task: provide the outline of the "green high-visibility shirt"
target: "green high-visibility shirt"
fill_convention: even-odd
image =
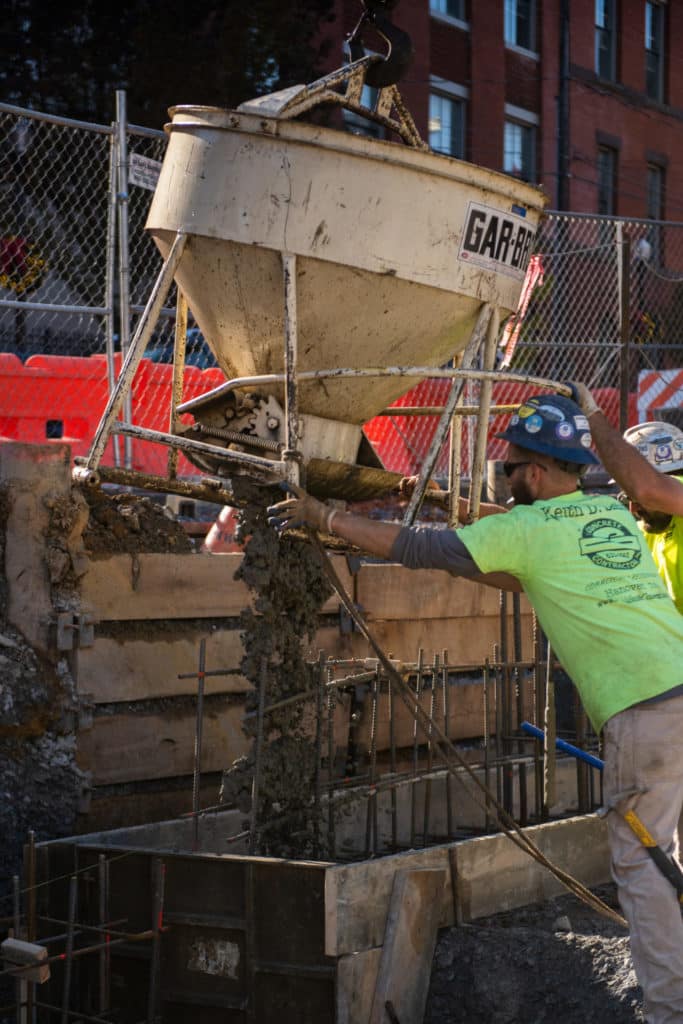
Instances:
[[[660,575],[666,585],[667,589],[679,612],[683,615],[683,517],[673,516],[669,525],[666,530],[658,534],[649,533],[640,525],[645,541],[651,552]],[[677,479],[683,484],[683,476],[675,475]]]
[[[683,683],[683,617],[677,612],[658,573],[635,519],[623,505],[613,497],[575,492],[555,498],[517,506],[506,514],[490,515],[457,532],[482,573],[503,571],[518,577],[557,656],[578,689],[587,713],[597,733],[611,716],[628,707]]]

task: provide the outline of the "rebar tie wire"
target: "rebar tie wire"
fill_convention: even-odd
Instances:
[[[319,557],[324,572],[351,618],[372,647],[389,679],[395,684],[398,694],[427,737],[431,736],[432,741],[439,751],[451,776],[461,778],[452,762],[457,761],[481,792],[482,796],[471,794],[480,807],[488,813],[492,810],[502,830],[515,845],[545,867],[574,895],[590,907],[617,924],[628,928],[626,920],[601,900],[579,881],[550,861],[507,811],[461,756],[452,742],[433,718],[416,703],[408,685],[392,664],[371,633],[364,616],[353,603],[330,560],[319,536],[312,528],[307,528],[308,536]]]

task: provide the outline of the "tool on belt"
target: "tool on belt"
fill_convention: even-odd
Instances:
[[[683,872],[677,863],[671,858],[659,847],[647,828],[633,810],[627,810],[622,816],[644,847],[660,871],[676,890],[679,901],[683,905]],[[604,761],[558,738],[555,743],[557,748],[601,770],[604,768]],[[520,726],[523,731],[539,739],[545,739],[545,734],[542,730],[528,722],[524,721]]]

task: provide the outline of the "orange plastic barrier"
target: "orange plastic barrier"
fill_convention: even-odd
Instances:
[[[87,455],[108,400],[107,362],[104,355],[81,357],[34,355],[24,363],[14,354],[0,353],[0,438],[41,444],[52,440],[71,444],[72,455]],[[172,385],[172,366],[143,359],[136,374],[131,391],[132,421],[138,425],[168,432]],[[133,468],[152,474],[166,474],[169,448],[134,439],[131,443]],[[189,366],[185,370],[184,400],[205,392],[225,381],[224,373],[216,368],[202,370]],[[105,465],[114,465],[114,438],[108,441],[102,461]],[[178,471],[180,475],[196,475],[197,469],[181,456]],[[116,355],[115,372],[120,372],[121,357]],[[119,449],[123,452],[124,439],[118,438]]]
[[[104,355],[85,357],[34,355],[24,363],[14,354],[0,353],[0,439],[40,443],[54,441],[70,443],[73,455],[87,455],[108,399],[107,363]],[[438,417],[405,417],[376,417],[366,424],[364,430],[387,470],[409,474],[418,472],[432,442]],[[142,359],[131,388],[132,423],[151,429],[169,431],[173,365]],[[152,474],[165,475],[168,461],[168,447],[134,439],[130,442],[133,469]],[[429,379],[421,382],[395,402],[393,406],[442,406],[447,399],[450,381]],[[185,370],[183,400],[202,394],[226,381],[219,368],[201,369],[188,365]],[[534,390],[526,385],[501,382],[493,386],[493,404],[519,404]],[[597,389],[593,393],[613,424],[619,426],[619,393],[617,389]],[[502,458],[505,443],[495,439],[494,434],[505,429],[510,415],[494,416],[490,422],[488,459]],[[471,420],[466,419],[463,432],[463,472],[468,473],[467,455]],[[178,468],[179,476],[197,475],[197,470],[181,455]],[[629,426],[637,422],[637,394],[629,395]],[[114,465],[114,438],[108,442],[102,462],[106,465]],[[437,475],[447,474],[447,453],[443,452],[437,465]],[[115,373],[120,372],[121,359],[119,354],[115,360]],[[123,452],[123,438],[118,438],[119,452]]]

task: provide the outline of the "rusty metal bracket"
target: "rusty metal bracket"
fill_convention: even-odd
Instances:
[[[92,616],[88,614],[79,615],[71,612],[59,612],[56,618],[56,646],[59,651],[67,651],[72,650],[77,646],[81,648],[94,646],[94,621]]]

